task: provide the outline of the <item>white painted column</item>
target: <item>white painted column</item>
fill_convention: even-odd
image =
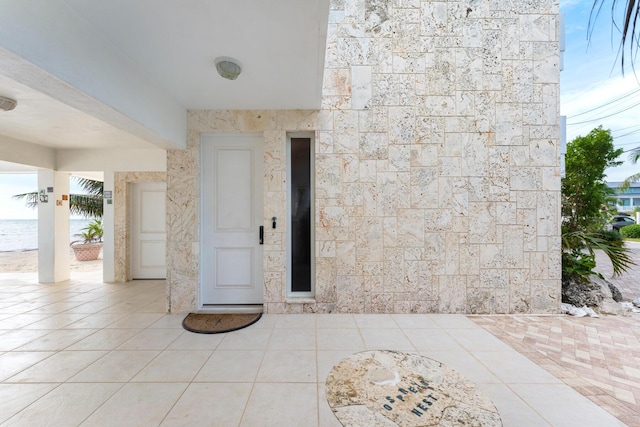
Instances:
[[[63,200],[63,195],[69,196],[69,173],[44,169],[38,171],[38,190],[39,194],[38,213],[38,279],[40,283],[52,283],[70,280],[70,257],[69,200]]]
[[[103,200],[103,216],[102,221],[104,234],[103,235],[103,281],[107,283],[111,283],[115,281],[115,266],[114,259],[115,255],[114,244],[114,203],[108,204],[108,200],[105,196]],[[113,199],[114,193],[114,171],[104,171],[104,191],[106,192],[110,191]]]

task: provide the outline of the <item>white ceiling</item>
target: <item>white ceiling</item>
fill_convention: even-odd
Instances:
[[[89,114],[76,109],[4,76],[0,75],[0,94],[18,100],[18,105],[13,111],[0,111],[0,134],[16,139],[31,142],[38,145],[55,148],[153,148],[152,144],[93,117]]]
[[[0,47],[21,56],[15,47],[37,40],[36,57],[46,57],[48,49],[65,49],[65,45],[47,39],[47,31],[64,32],[65,22],[60,22],[60,17],[80,24],[103,43],[93,51],[73,59],[91,61],[105,50],[111,50],[131,72],[140,77],[166,99],[174,100],[186,116],[186,109],[319,109],[329,0],[60,0],[41,3],[37,0],[26,0],[8,5],[17,16],[5,16],[5,37],[0,39]],[[11,112],[0,112],[0,135],[53,148],[145,148],[159,146],[153,138],[145,138],[145,132],[135,133],[113,121],[97,118],[95,106],[84,108],[81,102],[70,103],[23,83],[15,71],[11,72],[0,54],[0,95],[16,98],[19,106]],[[219,56],[233,57],[243,65],[242,73],[235,82],[223,79],[215,72],[214,59]],[[100,90],[134,98],[130,83],[114,80],[90,82]],[[52,64],[51,80],[74,88],[74,82],[56,75],[55,60]],[[47,8],[51,11],[50,27],[41,26],[48,16],[30,19]],[[112,105],[103,106],[121,115],[128,113]],[[33,27],[24,31],[28,38],[16,33],[30,23]],[[30,58],[31,63],[49,73],[46,67]],[[83,91],[87,98],[98,99],[93,94]],[[138,123],[143,123],[136,117],[128,116]],[[140,105],[147,101],[141,97]]]
[[[176,100],[189,109],[319,109],[325,42],[319,35],[326,34],[328,10],[324,10],[324,0],[111,0],[107,1],[63,0],[77,13],[107,39],[110,44],[144,74],[174,96]],[[214,59],[220,56],[236,58],[243,66],[242,75],[235,81],[224,80],[215,72]]]

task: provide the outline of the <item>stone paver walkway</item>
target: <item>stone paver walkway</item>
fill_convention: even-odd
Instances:
[[[599,318],[576,318],[565,316],[474,316],[470,318],[500,339],[557,377],[631,427],[640,427],[640,314],[629,317],[604,316]],[[640,297],[640,243],[628,243],[632,256],[637,263],[619,277],[612,277],[611,263],[602,252],[597,255],[597,270],[608,280],[618,287],[625,299],[634,300]]]

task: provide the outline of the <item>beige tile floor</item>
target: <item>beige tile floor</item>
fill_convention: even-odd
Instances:
[[[507,427],[542,426],[622,426],[616,418],[462,315],[264,315],[260,321],[244,330],[218,335],[197,335],[181,329],[182,316],[165,314],[164,281],[139,281],[121,284],[103,284],[95,273],[76,273],[73,280],[55,285],[37,284],[35,274],[0,274],[0,424],[10,426],[109,426],[319,426],[340,426],[328,407],[324,393],[324,381],[333,364],[355,352],[372,349],[389,349],[416,352],[445,363],[461,372],[494,400]]]

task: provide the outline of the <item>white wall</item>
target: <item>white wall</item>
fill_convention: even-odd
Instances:
[[[39,170],[38,175],[38,190],[44,190],[44,194],[48,198],[47,202],[39,202],[38,207],[38,263],[39,283],[53,283],[70,279],[70,272],[69,245],[70,241],[69,222],[69,201],[62,200],[62,195],[69,195],[69,174],[57,172],[52,170]],[[52,187],[54,192],[47,192],[47,187]],[[60,205],[56,204],[57,199],[61,201]]]
[[[103,228],[103,281],[108,283],[115,282],[115,264],[114,255],[115,251],[114,246],[114,230],[115,226],[114,221],[114,205],[105,202],[103,206],[103,216],[102,220]],[[112,196],[114,193],[114,175],[113,171],[104,172],[104,187],[105,191],[112,191]]]
[[[0,160],[19,164],[49,169],[55,169],[55,162],[56,154],[54,149],[34,144],[24,141],[15,139],[0,135]]]
[[[161,149],[114,149],[110,150],[104,149],[93,150],[89,149],[63,149],[56,152],[56,167],[58,170],[71,171],[120,171],[124,172],[129,171],[141,172],[156,171],[166,171],[166,151]]]

